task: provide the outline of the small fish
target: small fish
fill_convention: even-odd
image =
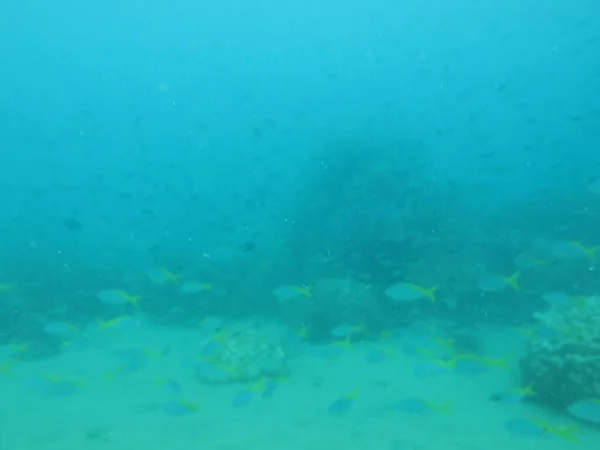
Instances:
[[[595,424],[600,425],[600,398],[590,398],[575,402],[567,407],[567,412],[574,417],[581,420],[586,422]]]
[[[248,405],[254,398],[256,394],[253,390],[245,389],[237,393],[232,402],[232,407],[243,407]]]
[[[273,290],[273,294],[276,298],[279,303],[285,303],[290,301],[310,299],[312,295],[310,288],[305,286],[293,285],[282,285]]]
[[[137,328],[142,324],[139,318],[131,316],[119,316],[112,319],[104,321],[99,321],[99,329],[122,329]]]
[[[578,441],[574,433],[577,428],[573,426],[563,427],[557,427],[539,420],[533,419],[517,418],[509,420],[505,424],[505,429],[510,433],[518,437],[529,439],[541,439],[550,437],[552,435],[559,436],[573,442]]]
[[[496,274],[487,276],[480,279],[478,285],[479,289],[485,292],[497,292],[509,287],[517,291],[521,289],[519,284],[519,280],[521,272],[517,271],[510,276],[505,276]]]
[[[367,362],[371,364],[379,364],[384,362],[394,356],[394,351],[387,349],[376,349],[368,352],[366,359]]]
[[[73,218],[64,218],[62,222],[63,226],[67,229],[71,231],[80,231],[83,227],[82,223],[78,220]]]
[[[159,378],[156,380],[157,384],[164,386],[169,393],[173,395],[180,396],[183,392],[183,388],[181,384],[177,380],[173,379],[167,379]]]
[[[265,384],[263,380],[261,380],[253,385],[247,387],[238,392],[234,398],[232,402],[232,406],[237,407],[243,407],[248,405],[255,397],[258,392],[264,392],[265,388]]]
[[[219,350],[223,347],[223,343],[220,341],[216,339],[211,339],[202,347],[202,351],[201,353],[203,357],[207,358],[212,356],[219,352]]]
[[[66,338],[71,338],[75,336],[78,332],[78,328],[74,325],[67,322],[61,321],[53,321],[46,324],[43,328],[43,332],[49,335],[61,337]]]
[[[530,398],[537,396],[537,392],[534,389],[532,384],[527,385],[529,386],[524,387],[512,388],[508,392],[501,394],[493,396],[493,400],[502,402],[507,403],[520,403]]]
[[[213,289],[212,284],[208,283],[201,283],[193,281],[188,281],[181,284],[179,288],[180,292],[184,294],[196,294],[201,292],[210,291]]]
[[[247,241],[243,243],[238,245],[237,248],[239,250],[245,252],[250,252],[256,249],[256,243],[252,241]]]
[[[496,359],[486,358],[472,354],[462,354],[460,355],[456,355],[456,361],[455,368],[457,373],[468,375],[477,375],[489,368],[507,368],[508,366],[506,359]]]
[[[427,378],[437,376],[443,373],[455,368],[458,360],[455,358],[449,360],[437,358],[427,358],[427,361],[421,363],[415,366],[414,373],[419,377],[423,378]]]
[[[545,266],[551,263],[551,259],[544,257],[532,252],[524,252],[516,256],[513,262],[516,267],[522,270],[527,270],[534,269],[540,267]]]
[[[45,396],[51,398],[60,398],[69,397],[77,393],[79,389],[84,383],[78,379],[53,376],[43,376],[41,377],[32,377],[27,380],[27,384],[31,387],[41,392]]]
[[[416,284],[410,283],[397,283],[388,287],[385,291],[385,296],[393,301],[398,303],[415,301],[426,298],[435,303],[436,299],[435,293],[439,288],[436,286],[426,288]]]
[[[552,291],[542,294],[542,299],[551,306],[558,308],[564,308],[572,306],[574,301],[573,297],[563,292]]]
[[[438,336],[425,333],[411,331],[402,334],[402,348],[404,353],[412,355],[420,354],[429,358],[432,357],[437,357],[441,359],[451,359],[454,353],[454,343],[452,340],[443,338]]]
[[[147,269],[146,270],[146,274],[149,279],[154,283],[159,285],[163,285],[169,283],[173,283],[177,284],[181,276],[174,273],[163,267],[152,267]]]
[[[146,367],[149,361],[149,353],[141,349],[125,349],[123,350],[117,350],[113,352],[113,356],[121,363],[122,371],[124,373],[134,373],[138,372]]]
[[[223,326],[224,320],[220,317],[213,316],[211,317],[207,317],[202,320],[199,325],[200,326],[200,330],[206,333],[211,334],[216,332]]]
[[[171,416],[178,417],[186,416],[194,413],[198,411],[200,407],[197,403],[194,403],[183,400],[175,400],[167,402],[161,404],[160,407],[163,413]]]
[[[297,330],[292,330],[286,334],[283,340],[284,346],[289,349],[296,349],[302,346],[302,345],[306,340],[309,334],[308,328],[304,324]]]
[[[565,336],[568,335],[568,331],[559,330],[559,329],[548,326],[541,326],[533,330],[532,336],[542,339],[550,341],[556,341],[561,339]]]
[[[126,291],[114,289],[108,289],[97,292],[97,297],[100,301],[106,304],[113,305],[122,305],[129,304],[139,309],[139,302],[140,296],[134,296],[127,293]]]
[[[551,251],[554,256],[567,259],[588,258],[594,259],[599,249],[600,251],[600,246],[588,247],[578,241],[558,241],[552,246]]]
[[[333,416],[342,416],[348,413],[354,404],[356,399],[358,398],[358,394],[359,393],[355,392],[339,398],[332,403],[331,404],[328,409],[328,413]]]
[[[339,339],[343,339],[352,338],[355,334],[359,334],[364,330],[364,326],[352,325],[340,325],[333,328],[329,331],[329,335],[333,338]]]
[[[262,398],[264,399],[272,398],[278,388],[282,380],[283,379],[270,379],[265,381],[264,389],[262,393]]]

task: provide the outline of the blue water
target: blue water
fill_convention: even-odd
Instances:
[[[509,358],[515,385],[536,381],[535,364],[517,365],[518,358],[536,359],[535,345],[522,355],[489,354],[483,330],[496,326],[526,343],[547,342],[553,347],[600,333],[584,318],[600,312],[597,255],[600,236],[600,7],[595,1],[473,0],[218,1],[57,0],[53,2],[5,0],[0,5],[0,375],[43,400],[66,401],[90,391],[96,380],[141,376],[148,387],[156,377],[181,380],[181,369],[195,379],[166,387],[187,394],[189,384],[235,385],[234,393],[266,376],[280,395],[279,376],[303,379],[293,361],[311,358],[335,367],[340,354],[361,343],[382,344],[359,357],[370,370],[382,370],[398,355],[411,359],[407,372],[427,383],[451,373],[472,383],[498,369],[492,358]],[[239,338],[265,329],[265,322],[280,330],[268,338],[283,352],[240,369],[221,353]],[[541,406],[564,409],[574,402],[600,396],[590,385],[557,389],[563,375],[557,372],[548,386],[535,386]],[[201,401],[139,398],[139,404],[155,404],[171,415],[199,415]],[[327,405],[358,387],[346,386],[324,397],[321,415],[328,421]],[[55,369],[72,356],[91,359],[74,373]],[[145,333],[186,330],[197,338],[156,338]],[[384,291],[401,282],[411,298],[390,298]],[[563,291],[566,304],[548,305],[542,294]],[[51,373],[37,373],[26,364],[53,364]],[[257,396],[241,410],[272,405]],[[408,336],[420,335],[439,344],[414,343]],[[434,300],[413,293],[437,287]],[[0,405],[0,420],[12,414],[10,406]],[[338,329],[352,329],[351,337],[335,337]],[[347,416],[360,410],[363,393]],[[289,369],[280,365],[284,353]]]

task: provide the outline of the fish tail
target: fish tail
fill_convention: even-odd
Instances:
[[[438,286],[437,285],[425,290],[424,291],[424,292],[428,299],[432,301],[432,302],[436,302],[436,291],[438,290]]]

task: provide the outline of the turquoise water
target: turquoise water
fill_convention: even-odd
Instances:
[[[528,448],[532,439],[546,439],[550,448],[563,448],[576,438],[584,449],[598,439],[599,410],[600,276],[600,10],[594,1],[473,0],[373,1],[89,1],[28,2],[5,0],[0,5],[0,399],[0,448],[10,450],[104,446],[108,448],[317,448],[334,445],[384,450],[512,445]]]

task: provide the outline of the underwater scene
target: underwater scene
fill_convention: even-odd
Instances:
[[[102,0],[1,0],[0,15],[0,450],[384,450],[599,449],[600,443],[600,3],[592,0],[276,0]]]

